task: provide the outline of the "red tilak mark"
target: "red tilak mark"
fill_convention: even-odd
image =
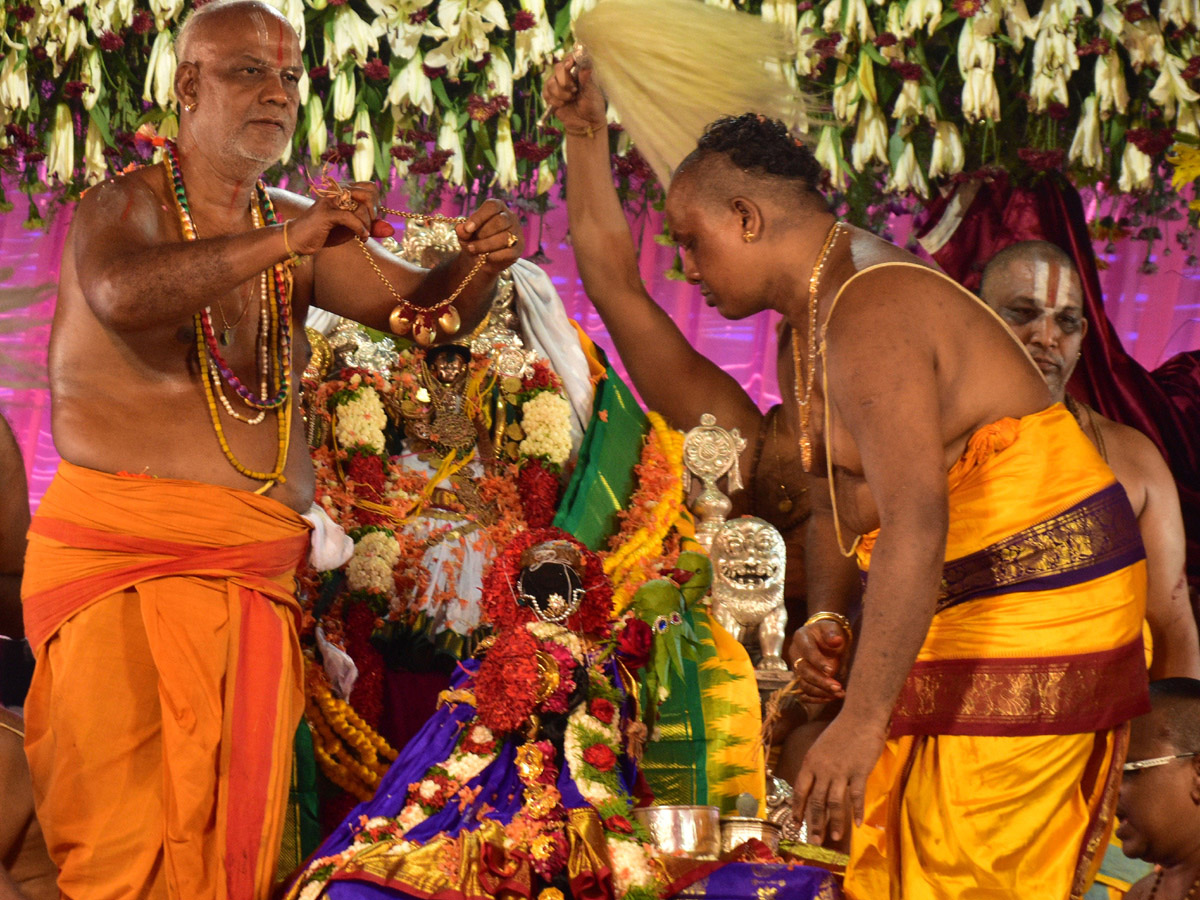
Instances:
[[[127,199],[125,208],[120,217],[121,221],[124,221],[128,219],[132,210],[133,198],[131,197]]]
[[[1061,273],[1059,265],[1054,264],[1050,264],[1047,278],[1047,296],[1045,302],[1046,308],[1053,309],[1056,307],[1058,296],[1058,287]]]

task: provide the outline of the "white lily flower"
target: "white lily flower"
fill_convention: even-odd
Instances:
[[[393,107],[402,110],[408,108],[417,109],[430,116],[434,110],[434,101],[431,81],[425,74],[423,67],[423,60],[418,52],[396,75],[389,88],[388,101]]]
[[[1183,60],[1172,54],[1168,54],[1163,64],[1158,78],[1149,94],[1150,99],[1162,107],[1168,121],[1175,118],[1177,105],[1193,105],[1200,99],[1200,94],[1190,88],[1182,76],[1183,71],[1186,66]]]
[[[540,196],[545,195],[552,188],[556,181],[556,175],[554,170],[550,165],[548,160],[543,160],[538,166],[536,195]]]
[[[1171,23],[1182,30],[1190,25],[1200,25],[1200,4],[1195,0],[1163,0],[1160,8],[1159,17],[1160,25],[1164,27]]]
[[[1081,163],[1084,167],[1095,170],[1100,168],[1104,161],[1097,96],[1093,93],[1082,102],[1080,121],[1070,147],[1068,155],[1069,161]]]
[[[510,100],[510,106],[513,94],[514,71],[505,53],[501,51],[491,55],[486,70],[486,77],[492,96],[502,96]]]
[[[369,111],[364,107],[358,111],[354,121],[354,151],[351,162],[351,170],[356,181],[369,181],[373,179],[375,163],[376,146]]]
[[[513,74],[515,78],[521,78],[528,72],[531,66],[542,66],[553,57],[557,44],[553,27],[546,14],[542,0],[522,0],[522,7],[534,16],[534,25],[522,31],[516,32],[513,37],[515,50],[513,66]]]
[[[847,124],[853,121],[857,113],[860,94],[858,79],[850,76],[848,65],[844,62],[838,62],[835,77],[835,86],[833,94],[833,109],[836,119]]]
[[[851,162],[855,170],[861,172],[874,160],[887,164],[888,160],[887,148],[888,136],[886,120],[877,106],[867,103],[858,117],[858,124],[854,141],[851,151]]]
[[[81,100],[84,109],[91,110],[95,105],[103,90],[103,77],[99,51],[95,48],[91,48],[85,54],[81,65],[80,80],[92,88],[82,93]]]
[[[496,172],[494,183],[498,184],[502,189],[508,190],[514,187],[519,181],[519,177],[511,128],[511,119],[507,114],[498,118],[495,147],[496,161]]]
[[[353,56],[359,66],[364,64],[372,53],[378,53],[378,39],[373,29],[347,4],[338,7],[325,27],[325,44],[326,50],[325,63],[332,72],[341,66],[344,61]]]
[[[1003,13],[1006,33],[1013,43],[1015,49],[1019,52],[1023,50],[1026,39],[1034,39],[1039,29],[1040,17],[1031,17],[1024,0],[1011,0],[1005,6]]]
[[[489,33],[496,28],[507,29],[508,23],[500,0],[440,0],[438,11],[438,22],[448,38],[426,54],[426,64],[433,68],[445,67],[451,76],[457,76],[464,62],[479,62],[490,49]]]
[[[957,53],[958,66],[962,77],[966,78],[970,69],[983,68],[990,71],[994,69],[996,55],[994,46],[982,29],[977,29],[973,20],[967,20],[960,31]]]
[[[965,79],[962,94],[962,112],[966,121],[973,124],[981,119],[1000,120],[1000,104],[993,73],[990,69],[975,68],[970,71]]]
[[[170,25],[178,20],[183,10],[184,0],[148,0],[147,4],[155,19],[156,26],[159,31],[166,31]]]
[[[152,46],[146,72],[143,100],[147,102],[154,101],[160,108],[167,108],[175,99],[173,83],[176,66],[176,62],[171,33],[160,30]]]
[[[763,0],[761,8],[761,16],[764,21],[779,23],[783,30],[790,32],[796,30],[797,18],[797,3],[793,0]]]
[[[910,36],[911,32],[906,33],[904,21],[904,5],[899,3],[889,3],[887,7],[884,31],[902,38]]]
[[[1121,42],[1129,55],[1130,63],[1135,72],[1140,72],[1147,66],[1160,69],[1166,56],[1164,37],[1161,30],[1154,20],[1147,18],[1134,23],[1125,23],[1124,37]]]
[[[89,185],[97,184],[107,178],[107,161],[104,155],[105,145],[101,132],[94,120],[90,119],[85,139],[84,166],[84,176]]]
[[[1174,129],[1178,132],[1200,138],[1200,114],[1196,104],[1180,105]]]
[[[377,14],[373,26],[376,32],[386,37],[394,55],[404,59],[411,59],[417,52],[421,38],[425,36],[444,37],[440,30],[428,20],[416,22],[412,21],[413,14],[426,9],[433,0],[368,0],[368,5]]]
[[[1122,13],[1111,0],[1104,0],[1100,14],[1096,17],[1096,22],[1102,30],[1107,31],[1109,38],[1119,38],[1124,28],[1125,21]]]
[[[939,121],[936,126],[935,135],[932,146],[928,178],[932,180],[962,172],[965,162],[965,154],[959,131],[953,122]]]
[[[573,24],[579,15],[595,7],[598,0],[571,0],[570,7],[570,22]]]
[[[906,141],[904,150],[895,168],[890,175],[884,188],[885,192],[904,193],[913,192],[923,197],[927,197],[929,192],[928,185],[917,158],[915,148],[911,141]]]
[[[332,107],[334,120],[339,122],[349,120],[354,114],[356,106],[356,85],[354,76],[349,69],[338,72],[332,87]]]
[[[1037,72],[1033,77],[1030,88],[1030,93],[1038,112],[1044,112],[1050,103],[1059,103],[1065,106],[1069,104],[1069,96],[1067,88],[1067,74],[1062,68],[1051,72]]]
[[[173,114],[168,114],[161,119],[155,129],[158,136],[165,139],[175,139],[178,135],[178,118]]]
[[[464,183],[464,177],[465,163],[460,136],[456,124],[453,120],[447,119],[443,121],[437,137],[436,145],[438,149],[449,150],[453,153],[443,166],[441,174],[451,185],[460,186]]]
[[[297,84],[298,99],[300,105],[306,104],[309,98],[311,86],[310,79],[307,70],[302,68],[302,72]]]
[[[1100,116],[1104,119],[1108,119],[1115,113],[1125,114],[1130,99],[1125,81],[1122,63],[1115,49],[1108,53],[1097,57],[1095,67],[1095,84]]]
[[[42,42],[49,51],[49,43],[57,43],[57,48],[51,57],[54,62],[54,73],[56,78],[61,73],[62,65],[72,58],[77,48],[90,46],[87,40],[87,25],[70,14],[68,5],[64,3],[47,10],[43,4],[43,14],[47,16],[44,23],[47,35],[52,39]]]
[[[65,185],[71,183],[74,166],[74,122],[70,107],[65,103],[58,103],[55,109],[53,128],[50,133],[46,160],[47,178],[57,180]]]
[[[834,181],[843,184],[849,174],[839,156],[838,150],[841,142],[841,130],[833,126],[823,126],[821,132],[814,155],[816,159],[829,174]]]
[[[921,117],[923,111],[920,96],[920,83],[912,80],[904,80],[891,113],[893,120],[902,121],[908,119],[916,119]]]
[[[1145,189],[1151,187],[1151,175],[1153,164],[1151,158],[1128,141],[1126,141],[1122,158],[1121,171],[1118,184],[1120,190],[1127,193],[1132,191]]]
[[[941,0],[908,0],[904,10],[904,36],[909,36],[927,25],[930,35],[942,17],[942,5]]]
[[[306,106],[306,142],[309,149],[309,159],[314,166],[319,163],[328,146],[328,130],[324,120],[322,103],[318,96],[312,95]]]
[[[30,93],[24,53],[14,49],[9,51],[0,67],[0,106],[10,110],[28,110],[30,101]]]
[[[812,72],[816,55],[814,49],[819,37],[817,30],[817,14],[812,8],[800,14],[797,25],[796,44],[796,72],[801,75],[808,75]]]

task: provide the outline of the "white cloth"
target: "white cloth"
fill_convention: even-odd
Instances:
[[[354,553],[354,542],[337,523],[333,521],[321,507],[314,503],[303,516],[312,526],[309,560],[314,569],[318,571],[328,571],[336,569],[348,562]]]
[[[587,359],[580,344],[578,335],[566,313],[564,305],[549,276],[537,265],[522,259],[515,262],[510,270],[514,282],[516,312],[521,329],[531,347],[550,361],[551,367],[561,379],[573,412],[571,425],[573,453],[578,451],[591,418],[594,396]]]
[[[334,692],[343,700],[348,700],[358,676],[358,670],[352,658],[342,650],[328,641],[322,626],[318,625],[314,631],[327,677]]]

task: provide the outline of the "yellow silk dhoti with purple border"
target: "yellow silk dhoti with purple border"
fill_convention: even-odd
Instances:
[[[1149,710],[1142,638],[1146,584],[1144,553],[1135,518],[1123,489],[1062,404],[1035,415],[998,421],[975,433],[949,475],[950,526],[937,612],[895,707],[885,751],[868,779],[864,822],[853,830],[845,890],[855,900],[1081,898],[1108,837],[1130,719]],[[868,571],[875,534],[866,536],[859,549],[859,564]]]

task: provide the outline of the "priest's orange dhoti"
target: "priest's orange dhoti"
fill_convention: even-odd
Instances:
[[[133,898],[265,898],[271,890],[289,783],[292,739],[304,706],[294,573],[308,546],[308,523],[281,503],[247,492],[183,480],[118,476],[62,463],[31,525],[23,591],[26,629],[38,661],[26,708],[26,743],[39,815],[53,859],[60,868],[59,889],[70,900]]]
[[[976,433],[949,474],[950,526],[937,612],[893,713],[889,740],[867,783],[864,824],[853,829],[846,888],[853,900],[1011,900],[1079,898],[1094,875],[1109,832],[1130,719],[1149,710],[1141,631],[1145,605],[1145,561],[1137,524],[1123,490],[1062,404],[1038,414],[996,422]],[[868,570],[874,535],[866,535],[859,549],[859,565]]]

